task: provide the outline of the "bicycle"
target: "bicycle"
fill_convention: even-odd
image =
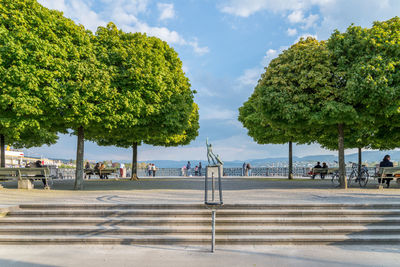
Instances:
[[[348,162],[352,164],[352,171],[350,174],[348,178],[348,185],[350,185],[352,181],[353,180],[359,183],[360,187],[364,187],[367,185],[369,177],[368,168],[364,165],[361,166],[361,172],[358,171],[358,164],[352,162]]]

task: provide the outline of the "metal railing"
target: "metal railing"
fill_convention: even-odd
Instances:
[[[215,252],[215,237],[216,213],[217,209],[223,205],[222,186],[222,179],[223,166],[207,166],[205,176],[205,191],[204,202],[207,208],[211,209],[211,221],[212,225],[211,242],[211,252]],[[218,177],[218,183],[219,199],[217,202],[215,195],[216,187],[215,182],[216,184],[216,180],[215,173]],[[211,176],[211,201],[209,201],[208,196],[208,185],[209,181],[208,180],[209,176]]]

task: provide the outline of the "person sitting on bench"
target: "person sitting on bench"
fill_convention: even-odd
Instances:
[[[40,159],[39,161],[38,159],[35,163],[35,167],[37,168],[41,168],[44,167],[41,163]],[[46,179],[42,179],[42,180],[44,187],[45,187],[49,186],[47,185],[47,181]],[[43,176],[41,175],[35,175],[38,176]]]
[[[390,160],[390,155],[385,155],[385,156],[381,162],[380,163],[379,167],[393,167],[393,163]],[[392,178],[383,178],[383,180],[382,182],[385,182],[386,180],[387,187],[388,189],[390,185],[390,181],[394,179]],[[378,179],[378,182],[381,183],[381,180],[382,179]],[[392,176],[391,174],[389,175],[389,174],[386,176]]]
[[[318,163],[317,161],[317,165],[313,167],[315,168],[313,169],[318,168],[322,168],[319,161]],[[317,173],[313,173],[312,178],[313,179],[315,179],[315,177]],[[321,178],[322,178],[322,174],[320,173]]]

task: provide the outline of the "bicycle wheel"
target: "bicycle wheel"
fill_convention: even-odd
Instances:
[[[368,172],[363,171],[361,174],[361,176],[359,180],[360,187],[364,187],[366,186],[368,182],[369,176]]]
[[[337,173],[333,173],[332,176],[331,181],[335,186],[339,185],[339,177]]]

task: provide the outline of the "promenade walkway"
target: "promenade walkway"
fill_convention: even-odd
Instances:
[[[33,202],[38,203],[118,203],[202,203],[204,196],[204,179],[200,178],[143,178],[138,181],[122,180],[85,180],[84,190],[80,191],[73,190],[74,180],[55,180],[53,190],[42,190],[43,186],[40,182],[36,182],[34,190],[17,190],[15,182],[3,183],[5,188],[0,190],[0,205],[14,205]],[[334,188],[330,180],[293,179],[295,180],[269,178],[223,178],[223,195],[225,203],[356,203],[380,203],[395,202],[400,203],[400,186],[394,183],[391,188],[382,190],[376,189],[378,183],[374,182],[361,190],[357,185],[346,190]]]
[[[159,266],[303,266],[396,266],[400,260],[400,247],[393,245],[367,246],[251,246],[219,246],[214,254],[209,253],[209,247],[181,246],[160,246],[132,245],[128,246],[98,245],[46,245],[33,247],[17,245],[2,245],[0,249],[0,266]],[[17,190],[15,183],[3,183],[5,188],[0,190],[0,209],[24,203],[202,203],[204,191],[204,180],[200,178],[143,178],[138,181],[120,180],[85,180],[85,191],[72,191],[74,180],[54,180],[54,190],[43,190],[41,184],[37,182],[35,190]],[[345,190],[334,188],[329,180],[320,180],[298,179],[293,180],[262,178],[224,178],[223,182],[225,203],[400,203],[400,187],[393,183],[393,188],[381,190],[375,189],[376,183],[370,184],[365,190],[356,187]]]

